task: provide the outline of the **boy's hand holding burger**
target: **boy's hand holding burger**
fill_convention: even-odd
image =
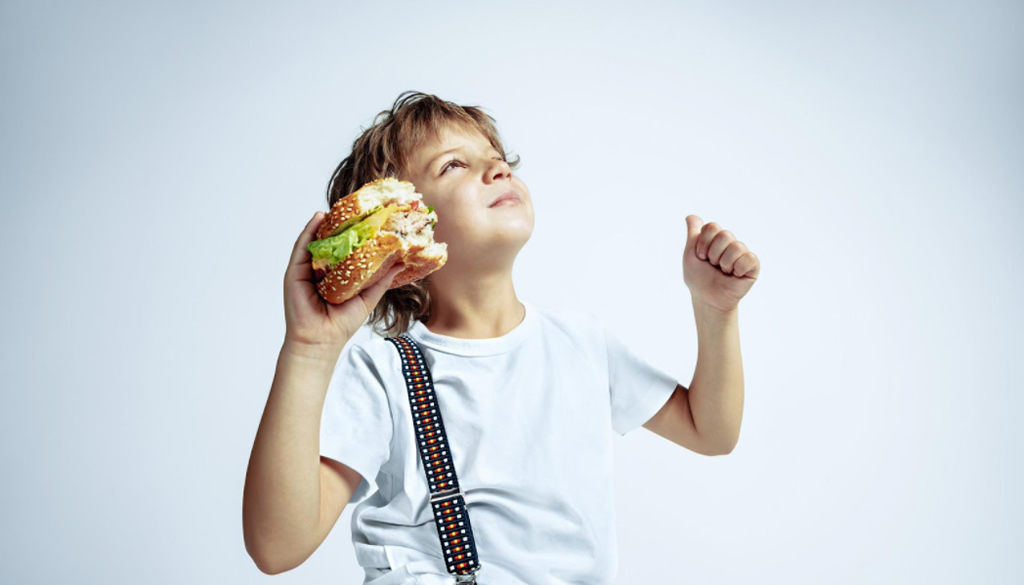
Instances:
[[[307,224],[295,244],[285,276],[284,291],[286,326],[286,342],[325,350],[329,353],[340,350],[364,322],[392,282],[395,276],[405,268],[403,264],[395,264],[376,282],[348,301],[340,304],[332,304],[324,301],[317,290],[309,253],[306,247],[314,238],[317,229],[326,215],[318,211]]]
[[[422,205],[421,196],[409,182],[385,178],[367,184],[355,192],[338,200],[327,213],[317,212],[305,227],[294,245],[284,280],[286,331],[285,344],[308,355],[335,357],[365,322],[386,291],[418,280],[443,266],[447,259],[447,244],[433,241],[433,226],[438,219],[433,209]]]

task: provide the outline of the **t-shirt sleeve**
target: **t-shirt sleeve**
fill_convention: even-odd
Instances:
[[[611,331],[602,326],[607,355],[608,373],[612,426],[617,434],[624,435],[641,426],[659,411],[672,395],[677,385],[677,380],[674,376],[649,363],[631,350]]]
[[[370,356],[360,345],[351,344],[343,350],[329,384],[322,414],[320,430],[320,454],[342,463],[358,472],[363,479],[353,494],[350,503],[357,503],[378,487],[376,479],[381,467],[389,457],[393,430],[391,413],[384,382]]]

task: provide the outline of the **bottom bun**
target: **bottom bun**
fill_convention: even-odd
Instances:
[[[419,248],[408,254],[402,239],[393,232],[379,231],[375,236],[355,250],[342,261],[329,270],[325,276],[316,285],[319,293],[324,300],[333,304],[340,304],[352,298],[384,277],[394,264],[402,261],[406,267],[392,279],[389,289],[393,289],[421,279],[444,265],[447,259],[447,247],[445,243],[432,243],[425,248]]]
[[[388,289],[394,289],[419,280],[442,267],[447,262],[447,247],[445,243],[439,243],[435,242],[425,248],[421,248],[414,253],[408,254],[403,260],[406,267],[403,271],[396,275]]]
[[[402,242],[397,235],[387,232],[378,232],[378,234],[360,246],[339,263],[329,270],[325,276],[317,284],[318,291],[325,301],[334,304],[340,304],[352,298],[364,288],[371,285],[385,275],[388,269],[403,256]]]

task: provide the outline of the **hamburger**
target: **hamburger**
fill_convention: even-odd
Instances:
[[[331,208],[318,228],[316,239],[306,246],[311,253],[317,291],[324,300],[333,304],[343,303],[384,276],[395,263],[403,262],[406,268],[394,277],[388,289],[394,289],[419,280],[442,267],[447,260],[447,243],[433,241],[433,228],[438,218],[432,207],[423,205],[422,196],[410,182],[389,177],[367,183],[356,191],[338,200]]]

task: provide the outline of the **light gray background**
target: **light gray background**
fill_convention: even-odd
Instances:
[[[629,346],[688,385],[697,357],[692,307],[680,270],[686,216],[691,212],[730,230],[762,259],[762,275],[739,309],[747,397],[741,441],[729,457],[702,458],[641,429],[616,443],[620,583],[1020,583],[1023,579],[1021,300],[1024,11],[1018,2],[493,3],[449,1],[433,3],[89,3],[5,2],[0,10],[2,61],[0,252],[2,259],[0,462],[3,472],[0,565],[7,583],[359,583],[362,575],[349,542],[350,509],[320,549],[301,567],[272,579],[260,573],[243,549],[240,502],[246,466],[284,332],[281,281],[292,243],[314,210],[325,209],[325,183],[360,129],[407,88],[486,108],[497,119],[535,200],[536,230],[514,266],[517,292],[540,306],[578,306],[600,313]],[[628,217],[614,210],[625,201],[642,209]]]

